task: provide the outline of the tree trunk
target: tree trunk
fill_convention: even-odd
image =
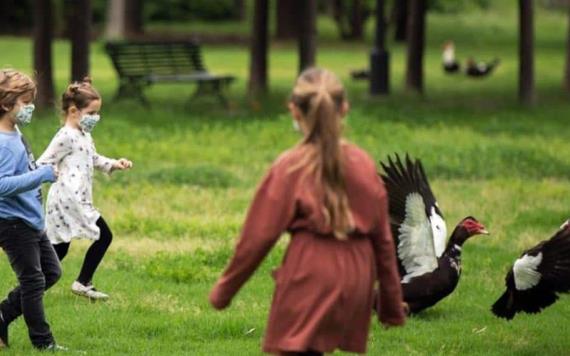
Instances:
[[[235,18],[240,21],[244,21],[246,18],[246,11],[245,0],[234,0],[235,6]]]
[[[568,26],[566,44],[566,65],[565,72],[564,87],[566,91],[570,92],[570,8],[569,6],[568,13]]]
[[[533,55],[534,39],[533,0],[519,0],[519,19],[520,25],[519,48],[519,99],[522,103],[527,104],[533,103],[535,98],[534,87],[534,53]]]
[[[303,0],[301,3],[300,13],[302,17],[300,22],[298,38],[299,46],[299,72],[301,72],[307,68],[315,65],[316,61],[316,34],[317,36],[316,28],[317,6],[317,0]]]
[[[350,39],[354,40],[358,40],[363,39],[364,31],[364,25],[368,15],[365,10],[363,6],[363,0],[353,0],[352,12],[351,17],[351,28]]]
[[[394,38],[396,42],[405,42],[407,38],[408,6],[409,0],[396,0],[394,3],[395,10],[394,22],[395,30],[394,34]]]
[[[268,16],[268,0],[255,0],[254,7],[253,25],[250,49],[251,53],[250,62],[250,76],[248,86],[249,94],[254,96],[260,94],[266,93],[268,89]]]
[[[299,7],[303,0],[277,0],[276,13],[277,22],[276,27],[276,38],[281,39],[291,39],[296,38],[297,35]]]
[[[10,28],[12,24],[11,25],[10,14],[10,10],[14,9],[16,6],[15,1],[11,0],[13,1],[0,1],[0,33],[4,33],[4,31],[8,31]]]
[[[346,6],[346,2],[342,0],[333,0],[329,3],[332,10],[333,18],[338,27],[341,39],[346,40],[358,40],[363,38],[364,34],[364,25],[370,14],[363,0],[352,0],[351,6]]]
[[[423,92],[423,62],[425,43],[425,21],[426,7],[425,0],[410,0],[410,14],[408,22],[408,50],[407,59],[406,82],[406,87],[407,89],[421,93]]]
[[[52,67],[52,50],[51,46],[53,37],[53,12],[51,0],[36,0],[34,8],[34,66],[35,78],[38,88],[38,95],[35,102],[39,108],[47,108],[54,104],[54,89]]]
[[[71,63],[72,67],[71,72],[71,77],[72,81],[81,81],[84,77],[89,75],[89,48],[90,40],[91,18],[91,7],[90,0],[77,0],[70,3],[72,12],[71,21],[71,31],[70,35],[71,43]]]
[[[125,25],[124,23],[125,36],[131,38],[143,34],[144,31],[143,26],[143,0],[126,0],[125,5],[125,13],[124,17]]]
[[[106,25],[105,32],[105,38],[108,40],[117,40],[125,38],[126,33],[125,24],[126,4],[126,0],[109,0],[107,7]]]

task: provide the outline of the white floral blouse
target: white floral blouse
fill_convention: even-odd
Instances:
[[[67,243],[76,238],[85,238],[91,240],[99,240],[100,231],[96,224],[100,214],[93,204],[92,193],[93,169],[96,168],[106,173],[111,172],[115,160],[99,155],[96,151],[94,143],[90,134],[64,125],[57,133],[46,150],[37,161],[38,164],[49,164],[55,166],[59,173],[58,179],[50,188],[47,199],[46,208],[46,232],[52,244]]]

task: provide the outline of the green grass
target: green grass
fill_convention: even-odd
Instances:
[[[132,102],[110,103],[116,86],[115,74],[98,41],[92,45],[92,78],[104,96],[103,119],[94,134],[100,154],[130,157],[136,165],[131,172],[114,174],[110,179],[97,174],[94,199],[115,233],[115,242],[94,280],[98,287],[112,295],[110,302],[93,304],[72,295],[68,290],[80,267],[87,243],[75,242],[64,264],[64,278],[45,296],[47,314],[58,341],[72,349],[95,354],[138,354],[255,355],[259,353],[273,286],[269,271],[278,266],[286,244],[285,237],[225,312],[215,313],[207,304],[207,293],[225,265],[257,182],[274,157],[298,140],[284,106],[298,63],[293,43],[278,43],[271,46],[271,95],[258,102],[250,102],[245,96],[248,62],[248,49],[241,46],[204,46],[205,61],[213,72],[235,74],[239,78],[231,90],[232,109],[228,112],[206,98],[186,107],[186,99],[192,92],[192,86],[161,85],[146,91],[153,105],[149,111]],[[450,228],[465,215],[474,215],[487,225],[493,236],[474,239],[465,246],[463,275],[456,292],[437,306],[410,320],[405,328],[382,330],[375,321],[370,335],[369,354],[409,354],[562,355],[570,349],[567,327],[570,305],[567,296],[538,316],[521,315],[509,324],[493,317],[488,308],[501,293],[505,272],[522,250],[547,237],[569,216],[570,176],[570,144],[568,140],[569,98],[561,89],[566,20],[562,15],[541,10],[537,13],[536,68],[538,104],[526,109],[516,103],[517,70],[516,15],[513,9],[501,8],[494,12],[430,16],[426,62],[426,96],[420,97],[403,91],[405,46],[391,44],[393,94],[388,98],[370,99],[365,83],[350,81],[349,70],[366,66],[369,47],[364,43],[349,44],[332,41],[334,28],[324,24],[324,40],[319,47],[318,63],[337,72],[347,85],[353,107],[348,119],[347,136],[379,159],[394,151],[407,152],[423,160]],[[440,44],[450,37],[456,41],[459,56],[476,55],[481,58],[501,57],[501,65],[492,77],[481,80],[444,76],[440,68]],[[12,66],[31,73],[31,42],[23,38],[0,38],[0,66]],[[58,128],[59,120],[56,109],[37,116],[35,121],[25,132],[39,154]],[[68,79],[70,50],[67,43],[59,41],[54,46],[57,93],[62,91]],[[11,326],[12,348],[5,354],[28,354],[32,351],[22,319]],[[0,264],[0,291],[5,292],[16,282],[6,260]]]

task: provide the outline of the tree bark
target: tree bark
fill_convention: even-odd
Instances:
[[[302,17],[300,23],[298,36],[299,48],[299,72],[301,72],[307,68],[315,65],[316,61],[316,34],[317,36],[316,28],[317,6],[317,0],[305,0],[301,2],[301,9],[300,13]]]
[[[299,7],[303,0],[278,0],[276,8],[276,16],[277,20],[276,27],[276,38],[281,39],[291,39],[296,38],[297,34],[298,25],[297,20],[298,22]]]
[[[234,0],[236,11],[235,10],[235,15],[236,19],[240,21],[244,21],[246,18],[246,11],[245,0]]]
[[[394,34],[394,38],[396,42],[405,42],[407,38],[407,29],[409,1],[407,0],[396,0],[394,3],[395,11],[394,22],[395,30]]]
[[[333,18],[338,27],[341,39],[346,40],[359,40],[363,38],[364,34],[364,26],[370,14],[368,8],[363,0],[352,0],[352,4],[347,7],[345,1],[341,0],[332,0],[330,4],[332,11]]]
[[[250,76],[248,86],[249,94],[254,96],[261,94],[266,93],[268,89],[268,21],[269,13],[268,0],[255,0],[254,7],[253,25],[250,48],[251,53],[250,60]]]
[[[422,93],[423,93],[424,80],[423,79],[423,61],[425,45],[425,23],[426,5],[425,0],[410,0],[410,13],[408,21],[408,50],[407,59],[406,82],[406,89]]]
[[[36,0],[34,8],[34,44],[33,48],[34,54],[34,65],[35,79],[37,83],[38,90],[38,94],[35,102],[38,107],[43,109],[51,106],[54,102],[54,89],[52,67],[52,50],[51,46],[53,37],[53,12],[51,0]]]
[[[534,30],[533,7],[533,0],[519,0],[519,21],[520,25],[519,46],[519,100],[525,104],[532,104],[535,98],[534,83]]]
[[[351,17],[351,30],[350,39],[362,39],[364,32],[364,26],[365,20],[368,15],[363,7],[363,0],[353,0],[353,5]]]
[[[107,11],[105,33],[105,38],[108,40],[119,40],[125,38],[126,31],[125,28],[126,0],[108,0]]]
[[[565,90],[569,92],[570,94],[570,6],[568,9],[568,24],[566,44],[566,60],[565,73],[564,86]]]
[[[85,77],[89,75],[89,48],[90,40],[91,18],[91,5],[90,0],[76,0],[70,3],[72,11],[71,22],[71,31],[70,35],[71,43],[71,77],[72,81],[80,81]]]
[[[125,37],[135,37],[142,34],[144,32],[143,25],[143,0],[126,0],[125,4],[124,27],[125,33]]]

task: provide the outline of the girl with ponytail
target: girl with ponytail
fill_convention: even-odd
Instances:
[[[37,164],[52,166],[59,172],[59,180],[50,187],[46,203],[46,231],[60,261],[66,257],[72,240],[79,239],[86,239],[93,242],[87,251],[80,272],[70,288],[74,294],[94,300],[108,299],[109,295],[96,289],[93,284],[93,278],[112,241],[113,235],[106,221],[93,203],[92,185],[94,168],[108,174],[117,170],[126,170],[132,168],[132,162],[124,158],[111,159],[97,153],[91,133],[95,126],[99,122],[102,98],[91,82],[91,78],[87,77],[80,82],[71,83],[63,93],[61,102],[63,117],[63,124],[45,151],[39,159]]]
[[[379,306],[379,319],[385,326],[402,325],[405,319],[394,247],[389,226],[386,192],[371,158],[358,147],[343,140],[342,135],[343,120],[348,111],[349,106],[343,86],[334,74],[324,69],[312,68],[303,72],[296,81],[289,104],[294,124],[304,136],[295,147],[284,153],[275,161],[259,187],[249,211],[232,259],[210,294],[210,301],[216,309],[226,308],[242,286],[250,277],[283,233],[287,231],[291,236],[283,263],[273,274],[276,285],[263,347],[265,352],[287,355],[319,355],[339,349],[349,352],[365,353],[374,296],[373,288],[376,282],[380,281]]]

